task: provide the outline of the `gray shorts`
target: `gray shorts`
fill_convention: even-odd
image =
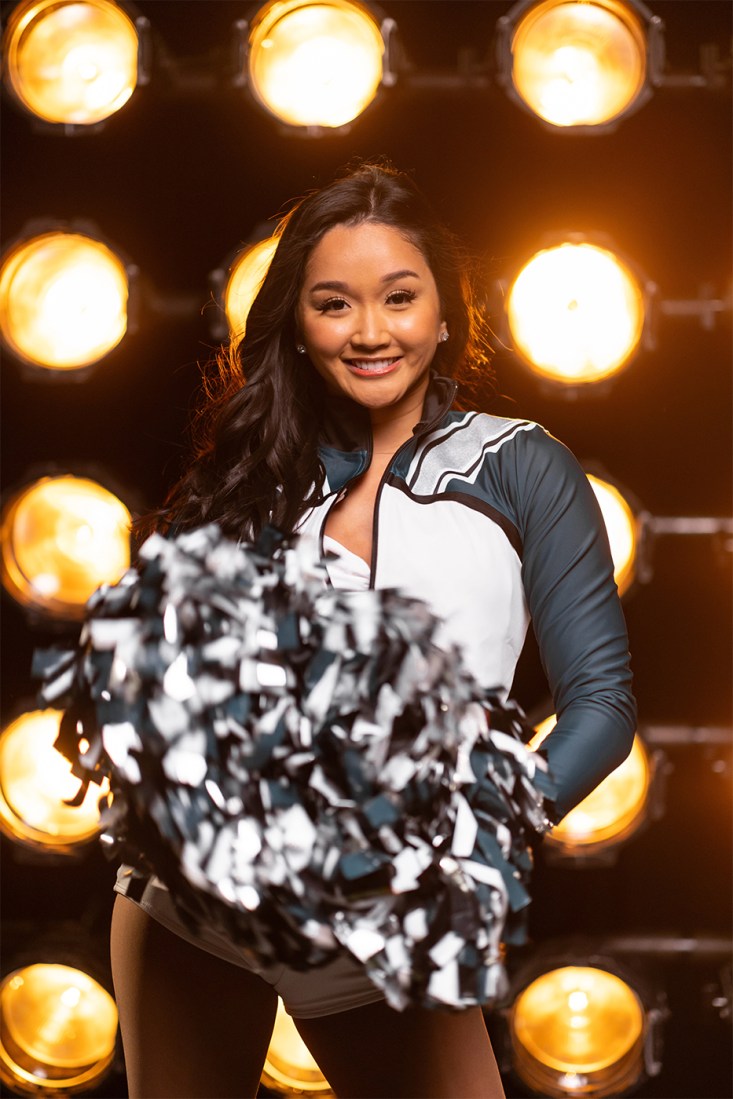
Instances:
[[[346,955],[339,955],[335,960],[313,970],[302,972],[280,965],[254,967],[227,935],[212,928],[203,928],[196,932],[190,931],[178,916],[167,888],[155,876],[147,880],[140,894],[140,882],[128,867],[122,866],[118,872],[115,891],[133,901],[159,923],[185,940],[219,958],[255,973],[272,986],[282,999],[286,1009],[293,1018],[313,1018],[338,1013],[384,1000],[384,996],[369,979],[361,966]],[[134,879],[138,888],[129,889]]]

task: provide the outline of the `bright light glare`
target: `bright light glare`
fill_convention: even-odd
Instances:
[[[561,848],[569,853],[582,851],[586,853],[620,842],[636,830],[645,817],[651,778],[651,770],[647,751],[640,737],[635,735],[629,756],[553,828],[546,838],[548,845]],[[556,715],[551,715],[537,726],[535,735],[528,744],[535,751],[556,725]]]
[[[588,479],[599,503],[608,535],[614,566],[614,576],[620,595],[624,595],[629,588],[634,578],[638,536],[638,525],[633,511],[621,492],[613,485],[589,473]]]
[[[348,0],[327,0],[313,3],[306,0],[276,0],[260,10],[253,24],[250,36],[249,72],[252,91],[272,115],[289,125],[333,128],[346,125],[363,112],[375,96],[381,81],[384,46],[379,27],[366,9]]]
[[[629,108],[643,88],[646,76],[646,48],[643,28],[630,7],[615,0],[588,2],[546,0],[528,11],[518,23],[512,41],[513,66],[512,75],[516,91],[532,111],[547,122],[560,127],[601,125],[616,118]]]
[[[43,963],[28,966],[7,975],[0,985],[0,1014],[2,1026],[2,1040],[0,1044],[0,1077],[20,1094],[57,1096],[90,1089],[105,1076],[113,1061],[118,1018],[114,1000],[95,980],[80,970],[64,965]]]
[[[10,252],[4,261],[0,273],[0,329],[6,342],[17,356],[32,364],[58,370],[72,370],[94,363],[107,354],[120,342],[127,329],[128,278],[123,262],[101,242],[77,233],[51,232],[25,241]]]
[[[28,0],[13,12],[5,35],[8,81],[16,97],[27,110],[48,122],[82,125],[98,123],[119,110],[131,96],[137,84],[138,40],[136,28],[124,11],[108,0]]]
[[[614,974],[594,967],[570,966],[548,971],[528,985],[515,1000],[511,1015],[512,1041],[518,1073],[535,1088],[541,1082],[543,1095],[568,1094],[550,1086],[558,1074],[582,1075],[588,1078],[583,1095],[618,1095],[620,1091],[610,1091],[593,1086],[594,1079],[607,1081],[615,1068],[625,1074],[630,1071],[629,1057],[638,1058],[643,1037],[644,1013],[639,997],[626,983]]]
[[[639,343],[644,321],[643,295],[637,281],[626,266],[609,250],[587,243],[564,243],[537,252],[522,269],[509,290],[506,307],[508,322],[516,349],[535,372],[556,382],[574,385],[597,382],[614,374],[626,363]]]
[[[278,1000],[277,1014],[269,1049],[262,1075],[262,1082],[268,1088],[287,1095],[298,1094],[319,1094],[323,1096],[333,1096],[329,1085],[299,1034],[291,1018],[285,1010],[282,1000]]]
[[[264,279],[277,246],[278,238],[271,237],[259,242],[246,250],[238,257],[233,268],[224,293],[224,305],[232,340],[238,342],[244,335],[248,313]]]
[[[54,748],[62,714],[55,710],[25,712],[4,730],[0,738],[0,826],[12,838],[31,845],[57,849],[84,842],[99,832],[99,800],[110,791],[107,779],[100,785],[91,784],[82,803],[77,806],[65,804],[67,800],[73,799],[79,790],[80,780],[72,775],[70,763]]]
[[[115,583],[130,564],[129,531],[131,516],[124,504],[103,486],[90,479],[65,475],[39,479],[9,500],[4,510],[0,532],[4,584],[10,595],[23,605],[35,608],[50,616],[65,619],[82,617],[87,599],[101,583]]]

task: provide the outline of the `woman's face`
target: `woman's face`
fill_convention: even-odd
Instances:
[[[311,253],[299,299],[297,315],[299,333],[314,366],[330,388],[372,410],[401,410],[425,395],[429,370],[441,333],[446,330],[434,277],[422,253],[395,229],[378,223],[366,222],[350,226],[338,225],[326,233]]]

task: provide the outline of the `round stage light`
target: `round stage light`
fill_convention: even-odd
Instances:
[[[510,1028],[513,1066],[519,1077],[533,1090],[550,1099],[576,1094],[589,1097],[616,1096],[622,1094],[642,1075],[645,1016],[643,1005],[635,991],[618,976],[599,967],[571,965],[548,971],[535,979],[516,997],[510,1013]]]
[[[275,0],[261,8],[252,23],[249,38],[249,83],[253,94],[272,115],[290,127],[337,128],[348,124],[363,112],[376,96],[383,74],[382,62],[385,47],[380,28],[366,6],[350,0]]]
[[[6,80],[13,95],[28,112],[49,123],[83,126],[97,124],[116,112],[127,102],[135,89],[138,77],[138,34],[134,24],[123,10],[110,0],[27,0],[12,11],[4,37]]]
[[[515,349],[534,373],[549,381],[575,387],[596,383],[617,373],[629,360],[639,344],[644,324],[644,302],[641,287],[629,268],[613,252],[593,244],[567,242],[538,251],[520,271],[509,289],[506,302],[507,321]]]
[[[278,238],[270,237],[250,246],[238,256],[232,268],[224,293],[224,306],[229,328],[230,338],[237,343],[244,335],[248,313],[264,279],[277,246]]]
[[[513,86],[521,100],[532,112],[551,125],[559,127],[600,126],[617,119],[631,108],[645,86],[647,74],[647,46],[644,26],[630,5],[620,0],[545,0],[534,5],[519,18],[511,39],[511,70]]]
[[[6,727],[0,735],[0,829],[13,840],[27,846],[60,854],[74,854],[79,847],[98,835],[100,819],[99,802],[110,790],[107,779],[100,785],[91,783],[80,805],[66,804],[76,796],[80,788],[80,780],[72,775],[70,763],[54,748],[62,715],[60,710],[27,711]]]
[[[2,581],[9,594],[21,605],[51,618],[73,620],[83,618],[86,600],[104,582],[115,583],[130,564],[130,511],[114,494],[92,479],[70,475],[46,476],[23,488],[10,498],[4,508],[0,525],[0,550],[2,557]]]
[[[106,1076],[113,1062],[118,1019],[115,1003],[107,991],[83,971],[59,964],[35,964],[14,971],[5,977],[0,985],[0,1078],[15,1094],[56,1096],[83,1092],[90,1093]]]
[[[628,591],[635,577],[637,552],[639,537],[639,524],[632,508],[621,492],[612,484],[592,474],[586,474],[601,509],[609,540],[614,566],[614,577],[621,597]]]
[[[557,824],[545,838],[548,849],[558,854],[587,859],[608,852],[632,836],[647,818],[652,769],[647,750],[641,738],[635,734],[630,753],[627,758]],[[552,730],[557,722],[554,714],[536,726],[536,733],[528,745],[534,751]]]
[[[270,1045],[262,1075],[262,1083],[271,1090],[287,1096],[313,1094],[331,1098],[334,1094],[302,1039],[291,1017],[287,1013],[282,1002],[279,998],[277,1013]]]
[[[25,362],[51,370],[68,371],[91,365],[107,355],[123,338],[127,327],[128,276],[122,260],[102,242],[78,233],[56,231],[43,234],[16,245],[4,259],[0,271],[0,331],[5,342],[15,355]]]

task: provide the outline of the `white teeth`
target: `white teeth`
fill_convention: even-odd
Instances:
[[[363,370],[378,370],[383,369],[395,362],[397,358],[388,358],[390,359],[374,360],[350,360],[353,366]]]

